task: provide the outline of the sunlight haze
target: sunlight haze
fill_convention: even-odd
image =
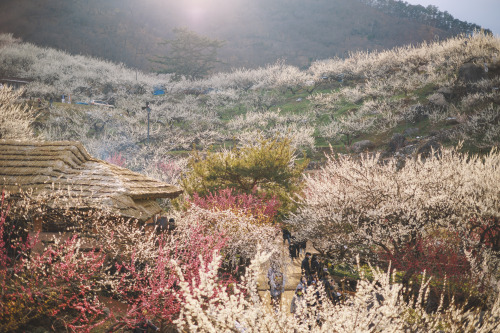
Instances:
[[[367,332],[449,333],[454,332],[499,333],[500,321],[500,24],[500,0],[0,0],[0,332],[286,333]]]

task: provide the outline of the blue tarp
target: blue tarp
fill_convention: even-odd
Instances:
[[[154,90],[153,95],[161,95],[165,94],[165,91],[161,89],[157,89],[159,90]]]
[[[76,102],[75,104],[86,105],[90,105],[88,103],[82,102]]]

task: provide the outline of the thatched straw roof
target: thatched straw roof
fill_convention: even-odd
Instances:
[[[146,220],[155,214],[159,213],[161,209],[154,199],[161,198],[174,198],[181,194],[182,190],[176,186],[170,185],[92,157],[79,142],[61,141],[41,142],[9,140],[0,140],[0,187],[15,195],[21,191],[33,191],[33,195],[51,194],[56,190],[60,190],[68,196],[70,202],[74,202],[75,209],[90,209],[104,207],[113,213],[122,216]]]

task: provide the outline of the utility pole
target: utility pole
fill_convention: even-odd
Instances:
[[[147,143],[149,146],[149,142],[150,124],[150,116],[151,108],[149,106],[149,102],[146,102],[146,106],[144,107],[142,107],[142,109],[147,111]]]

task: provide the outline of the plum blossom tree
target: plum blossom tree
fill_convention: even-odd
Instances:
[[[313,135],[314,131],[314,127],[309,125],[309,121],[314,115],[307,113],[298,115],[286,114],[279,109],[268,111],[257,111],[259,112],[250,111],[243,115],[235,117],[228,122],[227,127],[243,145],[252,145],[259,144],[259,140],[263,137],[268,138],[284,138],[289,139],[292,146],[295,150],[304,149],[315,150],[315,141]]]
[[[58,241],[40,251],[35,251],[35,246],[40,243],[37,236],[23,240],[18,238],[12,239],[6,233],[8,229],[12,232],[13,228],[6,228],[8,208],[2,194],[0,221],[0,324],[2,331],[14,331],[22,329],[29,322],[46,317],[61,321],[66,329],[70,329],[74,331],[89,332],[92,328],[99,326],[107,319],[103,310],[104,306],[99,302],[97,295],[101,288],[99,278],[103,274],[104,252],[95,249],[85,252],[81,251],[81,241],[75,236],[66,240]],[[16,247],[15,256],[8,255],[8,247]],[[3,240],[9,238],[9,243]]]
[[[177,316],[183,303],[178,299],[183,297],[178,288],[179,279],[176,269],[180,267],[183,276],[188,278],[194,288],[203,282],[199,277],[200,260],[211,261],[212,255],[226,248],[229,233],[214,228],[193,216],[187,223],[179,223],[175,234],[170,234],[147,231],[138,223],[120,220],[116,217],[105,214],[98,219],[89,221],[87,228],[93,231],[89,238],[82,228],[68,238],[53,238],[53,245],[43,246],[38,237],[22,239],[5,238],[5,231],[13,230],[12,221],[8,220],[10,228],[5,229],[8,208],[2,197],[0,219],[0,327],[6,331],[23,330],[39,318],[49,318],[57,328],[83,332],[87,332],[110,321],[122,321],[130,327],[134,327],[138,320],[137,314],[147,310],[149,317],[163,328],[169,325]],[[109,295],[128,305],[127,311],[118,318],[100,299],[104,291]],[[31,202],[32,208],[26,214],[46,211],[38,202]],[[221,287],[233,281],[230,275],[221,273],[219,277]],[[10,255],[7,249],[12,246],[16,248],[16,253]],[[173,260],[177,268],[173,269]]]
[[[425,160],[419,156],[414,159],[408,159],[402,168],[396,159],[381,160],[379,154],[363,156],[359,159],[347,156],[329,157],[327,163],[318,174],[306,176],[306,184],[299,211],[291,217],[289,223],[295,226],[301,236],[310,240],[318,250],[340,260],[348,260],[358,254],[364,259],[379,260],[375,247],[392,258],[404,256],[409,249],[417,249],[421,241],[444,230],[452,235],[460,235],[460,244],[455,247],[458,254],[472,254],[479,262],[484,262],[489,273],[483,272],[481,280],[491,285],[499,265],[498,239],[500,208],[498,199],[500,190],[494,185],[500,183],[500,153],[495,149],[485,156],[470,155],[459,153],[458,149],[449,149],[431,155]],[[428,260],[423,250],[419,254],[422,261]]]
[[[180,270],[193,289],[204,282],[199,274],[203,270],[202,261],[211,261],[214,253],[218,253],[225,246],[226,238],[222,233],[204,232],[206,227],[192,224],[187,234],[180,238],[165,235],[156,240],[155,249],[148,261],[139,261],[133,253],[128,261],[119,262],[115,263],[116,273],[109,276],[105,283],[111,285],[111,291],[121,300],[129,305],[127,312],[122,319],[132,327],[136,324],[138,312],[147,311],[149,318],[160,323],[161,328],[165,327],[177,318],[179,312],[183,305],[183,296],[178,287],[179,279],[178,273],[173,264]],[[235,281],[229,276],[223,276],[219,274],[218,278],[220,287]]]
[[[206,332],[342,332],[400,332],[404,331],[423,332],[442,332],[444,327],[448,332],[473,330],[480,332],[489,332],[497,328],[500,317],[500,298],[496,297],[491,307],[486,312],[467,310],[453,306],[431,313],[426,312],[425,307],[427,300],[430,280],[425,277],[417,295],[409,301],[403,297],[404,291],[402,285],[394,283],[394,276],[373,268],[373,280],[363,277],[358,284],[356,294],[344,303],[336,306],[326,299],[323,290],[308,289],[294,316],[287,315],[288,309],[272,311],[268,309],[259,296],[256,282],[262,266],[270,257],[271,253],[264,253],[259,250],[241,283],[237,283],[231,290],[223,289],[217,284],[217,267],[222,259],[221,255],[214,255],[212,262],[202,262],[200,274],[204,282],[194,290],[190,288],[189,280],[183,278],[182,271],[178,269],[181,281],[178,286],[184,292],[185,304],[182,308],[179,317],[175,322],[179,329],[187,331]]]
[[[259,244],[269,251],[277,251],[280,242],[276,243],[276,238],[280,231],[267,214],[252,215],[259,207],[251,207],[250,211],[244,211],[245,205],[237,205],[227,209],[220,209],[226,204],[221,202],[214,205],[207,205],[208,210],[193,204],[188,210],[176,219],[176,224],[185,228],[196,222],[205,226],[207,231],[217,234],[221,233],[227,237],[227,239],[223,250],[225,258],[225,265],[228,270],[239,270],[244,268],[256,253]]]

